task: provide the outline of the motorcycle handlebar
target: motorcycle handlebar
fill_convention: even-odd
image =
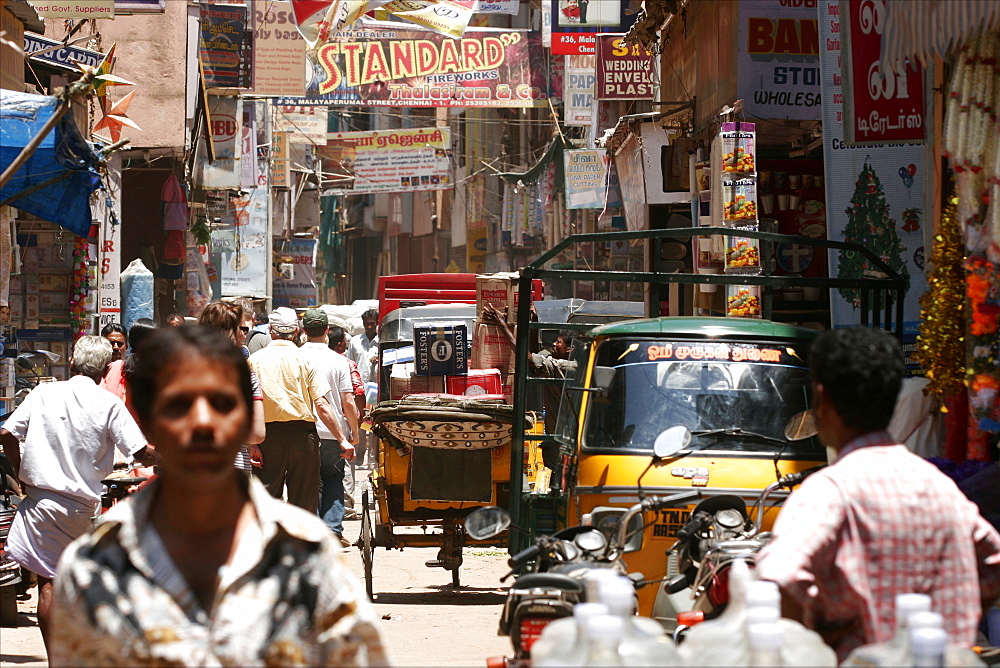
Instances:
[[[677,545],[702,529],[710,518],[710,515],[704,511],[699,511],[691,517],[676,534]]]
[[[540,546],[536,543],[513,555],[508,560],[508,566],[515,569],[534,558],[540,554]]]
[[[662,508],[674,506],[684,506],[701,497],[701,492],[697,490],[690,490],[664,497],[656,496],[648,497],[628,509],[622,517],[618,530],[618,547],[623,549],[629,537],[628,528],[632,518],[636,515],[649,510],[658,510]]]

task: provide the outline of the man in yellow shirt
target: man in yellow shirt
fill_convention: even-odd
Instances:
[[[266,438],[260,445],[263,463],[255,472],[273,497],[280,498],[286,486],[288,502],[314,513],[318,507],[320,484],[320,445],[314,414],[332,431],[338,431],[337,417],[327,398],[330,388],[327,381],[311,362],[300,353],[295,341],[298,330],[298,321],[295,312],[288,308],[279,307],[269,315],[271,344],[248,357],[249,365],[259,377],[264,399]],[[348,459],[354,457],[352,453],[345,453]]]

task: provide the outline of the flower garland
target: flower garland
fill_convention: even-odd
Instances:
[[[90,322],[86,307],[86,303],[89,292],[89,242],[87,238],[78,236],[75,240],[73,252],[73,270],[70,300],[70,319],[74,342],[81,337],[87,334],[90,328]]]

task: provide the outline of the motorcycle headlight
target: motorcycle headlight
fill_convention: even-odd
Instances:
[[[582,550],[586,552],[594,552],[603,551],[607,545],[607,540],[601,531],[592,530],[578,534],[574,539],[574,543]]]
[[[744,516],[737,510],[730,508],[725,508],[716,512],[715,517],[715,522],[722,527],[732,530],[736,530],[742,528],[745,522]]]

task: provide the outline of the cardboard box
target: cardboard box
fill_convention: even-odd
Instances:
[[[495,395],[500,395],[502,391],[501,374],[498,369],[470,369],[467,375],[457,376],[447,376],[446,381],[446,390],[448,394],[472,396]]]
[[[436,394],[445,393],[445,376],[420,376],[414,375],[414,363],[397,363],[392,366],[390,378],[390,399],[399,399],[409,394],[424,394],[429,393]]]
[[[421,324],[413,327],[415,366],[415,374],[426,376],[461,375],[467,373],[469,368],[468,349],[468,335],[466,323],[456,321]]]
[[[498,326],[482,323],[477,320],[474,324],[474,333],[472,349],[472,366],[477,369],[498,369],[502,373],[513,372],[515,361],[514,348],[507,339],[504,333]]]
[[[512,324],[516,322],[516,314],[518,302],[518,273],[497,273],[476,275],[477,311],[477,317],[481,317],[485,303],[489,303],[502,313],[506,314],[507,322]]]

